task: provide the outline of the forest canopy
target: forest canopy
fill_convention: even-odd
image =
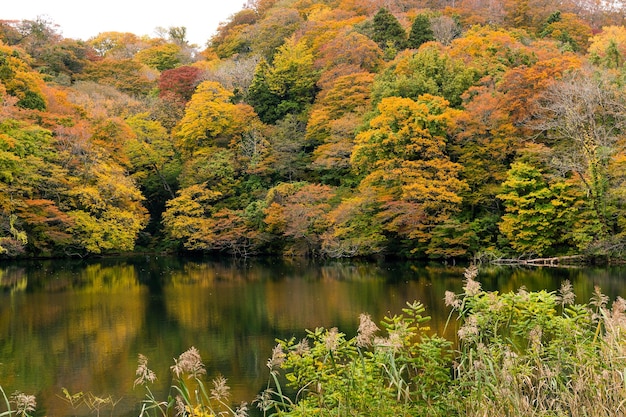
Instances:
[[[458,1],[418,0],[253,0],[221,24],[203,51],[187,42],[184,27],[164,29],[157,38],[140,37],[130,33],[106,32],[86,41],[64,38],[52,21],[0,21],[0,257],[92,256],[140,250],[159,251],[222,252],[238,256],[263,255],[338,257],[394,256],[446,260],[479,257],[511,257],[585,255],[601,260],[626,256],[626,49],[625,6],[620,2],[563,1],[557,5],[534,0]]]

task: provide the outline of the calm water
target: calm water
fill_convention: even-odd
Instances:
[[[198,348],[206,365],[209,380],[220,374],[228,379],[234,403],[251,402],[267,381],[266,361],[277,338],[303,337],[305,328],[335,327],[352,336],[358,325],[358,314],[368,312],[376,322],[388,314],[399,313],[407,301],[420,300],[427,308],[433,330],[442,335],[448,312],[443,303],[444,290],[461,291],[463,271],[461,267],[426,266],[415,263],[392,263],[276,261],[191,260],[150,256],[130,259],[111,259],[95,261],[47,261],[0,264],[0,385],[8,393],[18,390],[36,395],[43,415],[58,416],[89,414],[84,410],[74,410],[59,398],[64,387],[71,392],[89,392],[119,400],[114,409],[103,411],[101,415],[138,415],[137,405],[145,394],[141,388],[133,389],[138,353],[146,355],[158,378],[153,391],[164,396],[171,382],[169,370],[174,358],[192,346]],[[571,280],[580,301],[588,301],[595,284],[611,297],[626,296],[626,269],[519,269],[491,268],[482,270],[479,279],[485,288],[505,292],[524,286],[530,290],[557,289],[564,278]],[[454,337],[454,329],[448,329],[448,337]]]

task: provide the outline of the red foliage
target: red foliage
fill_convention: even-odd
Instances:
[[[158,86],[160,91],[159,96],[162,98],[177,101],[181,100],[185,102],[189,101],[199,83],[201,82],[204,71],[200,68],[189,66],[183,66],[163,71],[158,82]]]

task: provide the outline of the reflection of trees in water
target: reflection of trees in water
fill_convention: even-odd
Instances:
[[[28,282],[25,269],[20,267],[8,266],[10,267],[0,268],[0,291],[4,292],[8,292],[21,291],[25,290]]]
[[[127,376],[129,367],[135,367],[134,358],[137,352],[130,352],[137,334],[144,324],[142,287],[138,284],[134,268],[126,264],[105,265],[98,263],[87,264],[78,269],[61,267],[50,261],[44,261],[37,267],[30,263],[14,269],[20,271],[24,280],[28,279],[28,291],[12,295],[10,302],[0,302],[0,380],[5,388],[8,384],[12,390],[19,389],[27,392],[38,391],[42,403],[50,415],[70,415],[67,405],[57,398],[63,386],[74,392],[93,390],[98,395],[108,392],[114,395],[121,392],[125,393],[132,388],[132,374]]]

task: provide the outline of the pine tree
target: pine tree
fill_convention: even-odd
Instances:
[[[261,59],[257,67],[251,84],[248,93],[248,103],[252,105],[262,121],[266,123],[273,123],[279,118],[276,112],[277,107],[280,103],[280,98],[275,95],[271,90],[268,81],[271,76],[271,68],[265,59]]]
[[[386,49],[390,47],[400,50],[404,49],[407,43],[406,36],[406,32],[400,24],[396,17],[385,8],[381,8],[373,18],[372,39],[379,44],[382,49]]]
[[[419,14],[415,19],[412,25],[408,40],[407,47],[416,49],[420,47],[423,43],[434,40],[434,34],[431,28],[430,21],[428,17],[423,14]]]

